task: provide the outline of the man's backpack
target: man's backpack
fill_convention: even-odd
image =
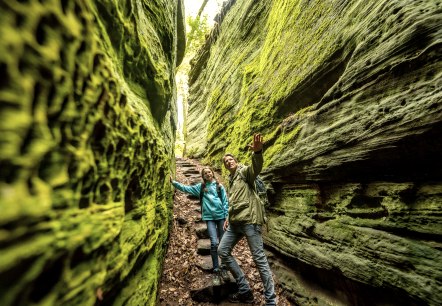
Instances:
[[[261,201],[264,206],[264,207],[268,207],[269,203],[267,193],[267,189],[264,182],[263,181],[259,175],[255,178],[254,185],[255,186],[250,186],[255,193],[257,194]],[[243,180],[247,183],[247,181],[246,179],[240,171],[239,174]]]
[[[267,189],[264,182],[261,178],[260,176],[257,176],[254,182],[255,187],[254,189],[257,194],[264,205],[264,207],[268,207],[269,203],[268,197],[267,194]]]

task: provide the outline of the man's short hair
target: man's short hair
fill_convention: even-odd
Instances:
[[[238,162],[236,157],[232,154],[228,153],[227,153],[223,156],[222,161],[223,165],[224,163],[225,157],[229,156],[233,158],[235,161],[236,162]]]

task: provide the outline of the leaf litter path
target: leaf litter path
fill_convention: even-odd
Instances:
[[[232,283],[224,283],[219,286],[213,286],[213,275],[211,271],[212,265],[210,257],[210,244],[202,232],[206,232],[204,223],[201,219],[199,200],[191,197],[177,190],[174,196],[173,223],[170,233],[168,249],[166,254],[160,286],[159,305],[163,306],[188,305],[241,305],[229,303],[225,298],[226,290],[234,291],[235,284],[231,276]],[[233,253],[244,272],[253,290],[255,299],[254,305],[264,305],[263,288],[261,280],[252,258],[245,239],[242,239],[236,246]],[[176,180],[187,185],[201,182],[200,172],[203,166],[196,160],[177,158]],[[278,306],[292,306],[283,295],[281,289],[276,283],[276,290],[278,297]],[[216,172],[217,179],[224,185],[222,177]],[[216,299],[212,299],[215,295]]]

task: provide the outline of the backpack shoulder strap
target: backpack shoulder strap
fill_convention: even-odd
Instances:
[[[239,175],[241,179],[247,183],[248,183],[246,178],[242,172],[240,171],[238,171],[238,175]]]
[[[238,171],[238,173],[240,177],[249,187],[250,188],[254,191],[256,190],[255,187],[256,186],[250,186],[250,185],[246,178],[241,171]]]
[[[202,206],[202,201],[204,193],[204,190],[206,186],[205,182],[204,181],[201,185],[200,196],[200,203]]]
[[[222,199],[221,194],[221,185],[217,180],[216,182],[216,188],[217,194],[220,200]]]

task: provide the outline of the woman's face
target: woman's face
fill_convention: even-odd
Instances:
[[[203,170],[203,179],[207,181],[209,181],[213,180],[214,176],[213,172],[209,169],[208,170],[207,168]]]

